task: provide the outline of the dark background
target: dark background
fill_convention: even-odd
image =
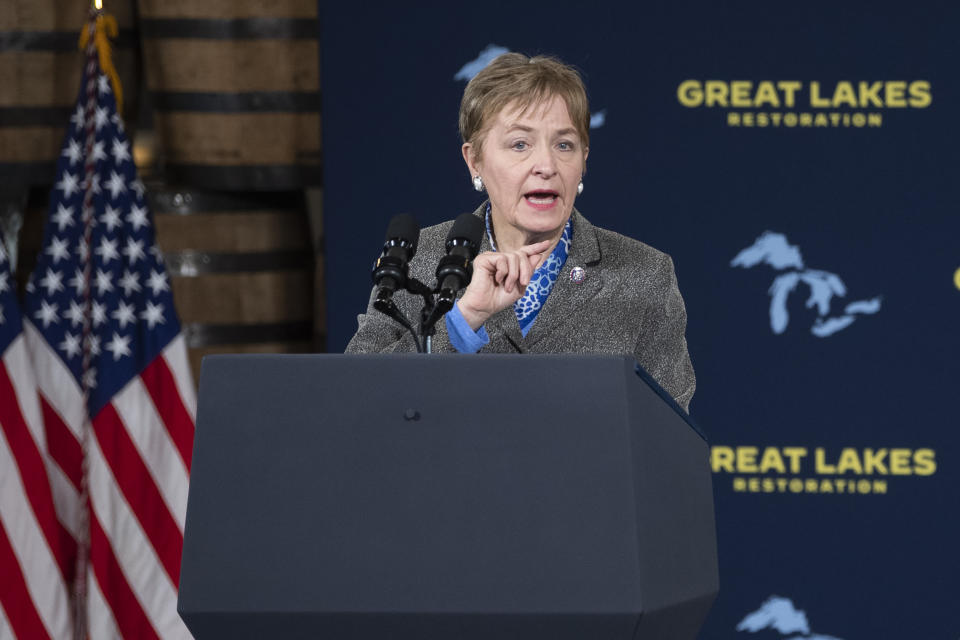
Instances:
[[[957,638],[960,628],[953,605],[959,592],[957,422],[960,292],[952,281],[960,261],[957,63],[960,10],[934,5],[885,4],[658,3],[640,7],[562,2],[543,5],[488,2],[454,7],[322,6],[322,66],[329,351],[343,350],[369,295],[369,266],[378,254],[389,218],[398,212],[412,212],[424,226],[452,218],[480,203],[461,159],[456,115],[464,84],[453,75],[490,43],[529,54],[552,53],[582,70],[594,110],[607,109],[605,126],[592,130],[586,187],[576,206],[594,223],[629,235],[672,254],[689,315],[687,337],[699,384],[690,411],[715,445],[804,446],[811,450],[802,477],[812,477],[813,448],[824,447],[835,460],[841,448],[934,448],[938,470],[931,476],[887,476],[887,495],[750,494],[733,492],[729,473],[715,474],[722,589],[702,638],[750,637],[735,626],[771,595],[783,596],[808,615],[811,631],[840,638]],[[806,88],[811,80],[830,90],[837,81],[928,80],[933,102],[926,108],[865,108],[883,114],[881,128],[728,128],[725,108],[686,108],[677,101],[677,86],[685,79],[803,81],[796,112],[818,112],[808,107]],[[849,293],[831,309],[835,315],[846,302],[882,296],[882,310],[825,339],[809,334],[816,313],[804,307],[807,291],[802,285],[790,298],[790,324],[782,336],[771,333],[767,290],[776,274],[769,266],[731,269],[730,260],[766,230],[782,233],[801,250],[806,266],[839,274]],[[781,637],[766,630],[754,637]]]

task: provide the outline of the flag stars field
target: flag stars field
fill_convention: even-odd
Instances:
[[[148,226],[147,211],[145,207],[140,207],[135,204],[131,207],[130,214],[126,217],[126,221],[130,224],[134,231],[138,231],[143,227]]]
[[[75,193],[79,191],[79,184],[77,176],[65,170],[61,176],[60,180],[55,185],[55,189],[59,189],[63,192],[64,198],[69,198]]]
[[[69,256],[69,251],[68,247],[69,243],[67,239],[54,237],[45,251],[46,254],[50,256],[55,265],[61,260],[67,260]]]
[[[107,227],[108,232],[112,233],[117,227],[121,226],[120,214],[120,210],[112,207],[108,204],[106,206],[104,215],[99,218],[100,222],[104,223]]]
[[[56,224],[59,232],[63,232],[67,226],[71,226],[74,224],[73,217],[73,208],[65,206],[61,203],[57,203],[57,209],[51,218],[54,224]]]

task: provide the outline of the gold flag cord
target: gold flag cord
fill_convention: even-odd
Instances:
[[[109,79],[114,91],[118,114],[122,112],[122,89],[118,75],[112,61],[112,52],[109,38],[118,38],[118,25],[115,17],[95,8],[96,15],[92,29],[85,25],[81,32],[79,40],[79,49],[85,50],[92,34],[98,56],[101,69]]]

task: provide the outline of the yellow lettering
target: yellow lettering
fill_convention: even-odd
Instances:
[[[880,91],[883,86],[883,82],[876,82],[872,83],[864,82],[859,82],[859,102],[861,107],[866,107],[868,104],[876,107],[884,107],[883,102],[879,95]]]
[[[795,106],[795,95],[802,87],[802,83],[798,81],[778,81],[777,86],[784,94],[784,107],[791,108]]]
[[[760,112],[756,114],[756,121],[758,126],[763,127],[768,126],[769,122],[769,118],[767,112]]]
[[[877,473],[884,475],[888,474],[887,468],[884,462],[887,454],[887,449],[883,448],[876,451],[872,449],[868,448],[864,450],[864,457],[863,461],[864,473],[870,475]]]
[[[807,127],[811,126],[813,122],[813,118],[812,114],[807,112],[802,112],[799,117],[800,126]]]
[[[742,492],[746,490],[746,480],[741,477],[735,477],[733,480],[733,490],[737,492]]]
[[[820,97],[820,87],[819,82],[813,80],[810,84],[810,103],[812,107],[819,108],[825,108],[830,106],[829,100]]]
[[[886,494],[887,492],[887,480],[873,480],[873,493]]]
[[[882,114],[878,113],[869,113],[868,116],[868,122],[869,126],[874,127],[878,127],[882,126]]]
[[[856,450],[851,448],[844,448],[841,452],[837,467],[837,474],[843,474],[850,471],[857,475],[862,475],[863,469],[859,457]]]
[[[736,448],[737,470],[742,473],[757,473],[756,457],[758,452],[757,447],[748,447],[742,446]]]
[[[779,98],[776,90],[773,84],[768,81],[762,81],[758,84],[756,93],[753,102],[753,106],[758,107],[764,105],[769,105],[775,108],[780,107]]]
[[[740,126],[740,112],[729,112],[727,115],[727,122],[728,126]]]
[[[815,450],[815,466],[817,474],[832,474],[836,473],[836,468],[832,465],[828,465],[825,461],[825,451],[822,447]]]
[[[907,449],[898,448],[890,450],[890,470],[893,475],[909,475],[913,472],[910,465],[911,451]]]
[[[714,473],[722,471],[732,473],[735,471],[734,464],[734,452],[732,448],[727,446],[715,446],[711,448],[711,466]]]
[[[918,475],[928,476],[936,472],[935,452],[931,449],[919,449],[914,452],[914,472]]]
[[[835,107],[840,106],[842,104],[852,107],[856,107],[858,106],[856,94],[850,82],[846,81],[839,81],[835,89],[832,104]]]
[[[726,83],[721,81],[708,80],[705,84],[706,95],[705,98],[705,106],[709,107],[717,105],[725,107],[728,106],[727,100],[728,92],[728,87]]]
[[[748,483],[749,491],[753,493],[759,492],[760,488],[760,479],[756,477],[750,477]]]
[[[677,96],[680,103],[685,107],[692,108],[700,106],[703,101],[703,92],[700,82],[696,80],[686,80],[679,84],[677,91]]]
[[[818,484],[816,479],[808,478],[805,482],[805,491],[808,493],[817,493]]]
[[[828,479],[823,479],[820,484],[820,493],[834,493],[834,487],[832,482]]]
[[[783,453],[790,461],[790,471],[795,474],[800,472],[801,464],[801,459],[807,456],[807,449],[802,447],[786,447],[783,449]]]
[[[754,114],[751,112],[744,112],[742,115],[742,122],[744,126],[750,127],[754,126]]]
[[[742,108],[751,106],[750,94],[752,86],[751,81],[732,81],[730,84],[730,106]]]
[[[919,80],[910,83],[909,88],[910,99],[909,102],[910,106],[917,108],[923,108],[927,107],[931,104],[932,98],[930,91],[932,87],[928,81]]]
[[[887,107],[892,108],[906,107],[907,103],[904,94],[906,90],[906,82],[902,81],[891,81],[886,83],[885,88],[885,103]]]
[[[803,482],[799,478],[795,478],[790,480],[789,484],[789,488],[792,493],[801,493],[803,490]]]
[[[865,479],[862,479],[857,482],[856,486],[859,493],[863,494],[867,494],[871,492],[872,485],[871,482]]]
[[[767,447],[764,451],[761,460],[759,468],[760,473],[766,473],[772,470],[782,473],[786,473],[786,468],[777,447]]]

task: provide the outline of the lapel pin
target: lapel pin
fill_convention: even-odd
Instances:
[[[570,273],[570,279],[573,283],[578,284],[582,283],[586,277],[586,273],[583,268],[578,266],[573,268]]]

